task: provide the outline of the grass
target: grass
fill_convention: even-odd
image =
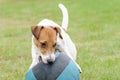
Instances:
[[[59,2],[65,4],[68,9],[69,13],[69,25],[68,32],[72,39],[76,45],[78,53],[77,61],[80,65],[83,71],[81,75],[81,80],[120,80],[120,48],[120,7],[119,9],[120,1],[118,0],[81,0],[77,1],[71,0],[55,0],[51,2],[48,0],[35,0],[37,1],[32,0],[26,1],[28,0],[18,0],[20,1],[12,0],[0,0],[0,79],[3,80],[24,80],[25,74],[29,67],[31,63],[31,37],[30,26],[33,25],[37,24],[40,20],[44,18],[48,18],[53,20],[60,24],[61,24],[62,16],[61,12],[57,6]]]

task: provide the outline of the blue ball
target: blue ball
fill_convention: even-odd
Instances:
[[[56,59],[54,63],[52,64],[44,64],[43,62],[39,62],[36,66],[31,69],[27,71],[26,76],[25,75],[26,80],[80,80],[80,74],[79,70],[74,62],[66,55],[60,52],[56,51],[55,53],[56,57]]]

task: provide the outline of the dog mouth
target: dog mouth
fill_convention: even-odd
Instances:
[[[39,62],[43,61],[42,60],[42,57],[40,55],[38,58]]]
[[[38,57],[39,62],[42,62],[46,64],[53,64],[54,62],[54,60],[52,59],[47,59],[47,62],[45,62],[43,61],[41,56]]]

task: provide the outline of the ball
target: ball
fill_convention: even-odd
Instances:
[[[56,59],[54,63],[52,64],[45,64],[42,62],[40,62],[35,66],[31,69],[26,72],[25,79],[28,80],[80,80],[80,72],[78,68],[74,62],[66,55],[60,52],[56,51],[56,53],[55,51]]]

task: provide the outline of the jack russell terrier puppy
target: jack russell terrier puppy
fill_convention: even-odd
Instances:
[[[32,26],[31,29],[32,35],[33,33],[32,40],[32,63],[30,67],[31,68],[35,66],[39,61],[41,61],[46,64],[53,63],[55,60],[55,53],[54,55],[55,50],[59,50],[59,51],[64,53],[68,55],[77,65],[80,70],[81,73],[81,68],[79,66],[75,61],[76,59],[76,55],[77,53],[76,48],[74,44],[67,33],[66,32],[68,25],[68,14],[67,10],[64,5],[60,4],[59,3],[59,8],[61,9],[63,16],[62,26],[60,27],[58,24],[51,20],[45,19],[44,19],[37,24],[36,26]]]

